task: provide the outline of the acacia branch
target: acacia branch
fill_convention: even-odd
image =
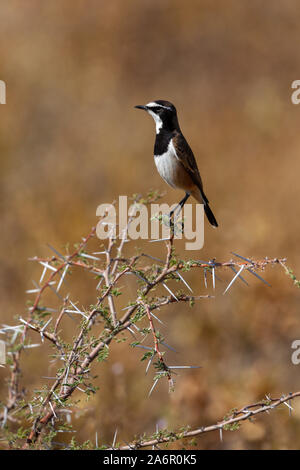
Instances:
[[[17,350],[12,352],[12,362],[8,402],[0,416],[3,426],[13,409],[15,414],[27,407],[21,400],[23,394],[19,392],[20,362],[20,355],[25,348],[31,346],[26,344],[28,331],[33,331],[50,342],[56,351],[55,358],[63,361],[63,369],[59,365],[53,384],[36,403],[37,410],[34,415],[33,423],[23,448],[27,448],[32,444],[37,443],[50,421],[54,423],[57,418],[57,412],[78,389],[78,385],[85,387],[85,381],[88,377],[91,364],[107,350],[111,342],[124,331],[136,327],[142,343],[150,331],[153,335],[154,348],[150,348],[158,358],[158,362],[153,364],[161,377],[166,377],[172,386],[171,369],[167,365],[160,347],[164,344],[154,323],[152,311],[173,303],[186,302],[193,303],[204,298],[213,298],[209,295],[187,295],[181,292],[173,292],[167,284],[174,279],[180,282],[191,290],[181,273],[191,269],[201,269],[204,273],[210,272],[215,280],[215,271],[225,268],[242,269],[262,279],[256,272],[276,263],[285,264],[285,259],[275,259],[252,260],[242,257],[238,260],[231,260],[226,262],[189,260],[185,261],[176,259],[173,247],[173,233],[166,243],[166,251],[164,260],[159,260],[145,254],[137,255],[127,258],[122,255],[126,236],[125,232],[118,246],[114,238],[109,237],[103,260],[91,254],[86,253],[88,243],[94,236],[97,229],[93,228],[90,233],[71,254],[62,255],[52,248],[56,255],[46,258],[32,258],[45,267],[38,287],[33,291],[36,295],[26,320],[21,319],[22,329]],[[46,288],[53,289],[52,285],[57,277],[61,276],[57,284],[56,295],[62,285],[69,267],[73,267],[87,273],[91,273],[100,279],[97,289],[97,298],[93,306],[81,310],[67,297],[59,297],[62,302],[52,328],[51,319],[46,321],[38,315],[48,309],[41,304]],[[119,281],[127,274],[133,274],[141,284],[136,296],[129,305],[125,306],[126,312],[114,300],[118,292]],[[68,345],[64,340],[63,329],[65,314],[81,315],[80,325],[76,324],[72,342]],[[147,317],[150,327],[146,333],[136,326],[136,322]],[[150,297],[158,286],[162,286],[169,295]],[[200,430],[188,431],[183,437],[190,437],[194,431],[199,434],[213,430],[211,426]],[[137,448],[156,444],[151,441],[138,441]],[[247,414],[239,414],[229,419],[241,421]],[[149,265],[144,265],[145,258],[157,261]],[[42,282],[44,275],[49,269],[52,273]],[[59,326],[62,332],[62,339],[58,335]],[[230,285],[236,280],[240,275],[236,274]],[[220,430],[221,422],[215,427]],[[71,302],[73,310],[67,306]],[[29,409],[32,410],[32,404],[28,404]],[[104,280],[103,287],[100,280]],[[157,443],[166,441],[157,440]],[[93,330],[94,325],[98,326]]]
[[[267,400],[245,406],[240,409],[228,414],[228,416],[215,424],[201,427],[193,430],[176,432],[168,432],[167,430],[159,431],[152,437],[136,440],[127,445],[116,448],[108,448],[108,450],[132,450],[155,446],[182,440],[182,439],[193,438],[209,432],[219,431],[220,432],[228,430],[236,430],[243,421],[251,420],[256,416],[262,413],[267,413],[283,404],[285,404],[291,409],[289,402],[296,398],[300,397],[300,391],[289,394],[280,398],[268,398]]]

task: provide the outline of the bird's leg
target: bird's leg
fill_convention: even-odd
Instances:
[[[179,211],[180,211],[190,196],[189,192],[188,194],[187,192],[184,197],[178,204],[170,213],[170,215],[169,213],[170,220],[173,215],[178,209],[179,207]]]

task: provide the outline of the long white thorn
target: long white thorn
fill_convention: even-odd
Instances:
[[[227,292],[232,285],[243,270],[245,267],[245,265],[242,265],[240,269],[228,285],[224,292],[223,291],[223,295]]]
[[[66,274],[69,267],[68,263],[65,267],[60,279],[59,283],[57,287],[56,292],[58,292],[64,280],[64,278]]]

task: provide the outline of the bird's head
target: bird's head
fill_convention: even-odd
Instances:
[[[179,129],[179,126],[177,117],[177,113],[176,109],[174,105],[168,101],[162,100],[158,100],[149,103],[145,105],[138,105],[134,108],[142,109],[148,112],[153,118],[155,122],[156,126],[156,133],[158,134],[162,129],[166,130],[171,131],[175,129]]]

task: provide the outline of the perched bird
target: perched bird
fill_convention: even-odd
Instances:
[[[201,178],[194,155],[189,145],[183,135],[178,122],[176,107],[172,103],[162,100],[157,100],[144,105],[135,106],[135,108],[142,109],[148,112],[154,119],[156,126],[156,137],[154,149],[154,158],[157,169],[160,175],[171,187],[184,190],[186,194],[184,198],[180,201],[179,205],[181,209],[191,194],[198,202],[204,204],[205,213],[211,225],[218,228],[218,224],[209,206],[209,202],[204,192]]]

